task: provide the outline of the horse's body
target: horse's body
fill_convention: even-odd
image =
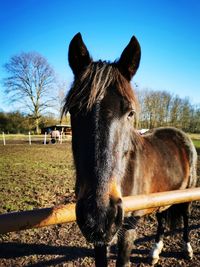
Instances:
[[[194,186],[196,180],[194,179],[195,171],[195,166],[190,165],[194,163],[193,159],[193,155],[195,152],[192,142],[185,133],[179,130],[171,127],[165,128],[157,128],[151,133],[139,137],[139,144],[136,148],[133,143],[132,153],[129,159],[129,164],[126,175],[124,177],[122,191],[122,195],[125,196],[140,194],[145,194],[172,190],[183,189]],[[136,214],[141,214],[145,211],[134,212]],[[133,136],[137,134],[134,132]]]
[[[75,75],[75,81],[66,99],[63,111],[71,113],[72,138],[72,144],[76,173],[76,194],[77,198],[76,213],[78,225],[88,241],[93,243],[95,247],[95,256],[96,266],[107,266],[106,247],[118,231],[118,251],[117,266],[128,266],[133,242],[135,228],[130,218],[134,218],[134,224],[141,216],[157,211],[158,227],[156,239],[156,245],[151,255],[155,264],[163,247],[162,236],[164,231],[163,220],[170,217],[176,211],[176,221],[183,216],[184,224],[184,238],[188,255],[192,258],[192,249],[189,242],[188,219],[189,203],[181,204],[170,207],[138,211],[124,215],[122,197],[127,196],[194,187],[196,183],[196,163],[197,157],[195,149],[190,139],[181,131],[174,128],[158,128],[151,133],[140,136],[134,128],[134,116],[137,111],[137,102],[130,84],[130,80],[137,70],[140,60],[140,47],[138,41],[133,37],[117,62],[113,63],[101,62],[93,62],[83,41],[80,34],[77,34],[70,43],[69,50],[69,63]]]

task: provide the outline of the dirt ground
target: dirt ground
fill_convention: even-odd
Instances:
[[[39,229],[33,229],[19,232],[15,232],[0,236],[0,267],[7,266],[19,267],[24,266],[28,267],[51,266],[65,266],[69,267],[76,266],[94,266],[93,251],[91,245],[86,242],[75,223],[69,223],[69,224],[53,226]],[[191,237],[191,242],[194,252],[194,256],[192,260],[185,259],[181,249],[182,244],[181,229],[177,229],[174,233],[166,232],[164,243],[164,248],[159,263],[155,266],[187,266],[196,267],[200,266],[200,202],[194,202],[193,205],[190,221]],[[156,226],[155,216],[151,214],[151,216],[144,218],[139,225],[137,238],[135,242],[135,247],[132,252],[131,261],[131,266],[150,266],[148,255],[154,241]],[[66,195],[58,195],[59,203],[69,203],[74,201],[74,192],[70,189]],[[116,254],[116,247],[112,246],[109,261],[109,266],[115,266]],[[198,174],[200,177],[200,160],[199,158],[198,167]],[[200,149],[198,153],[200,157]],[[52,196],[49,194],[48,198]]]

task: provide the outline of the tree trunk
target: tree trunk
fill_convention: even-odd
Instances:
[[[39,119],[37,117],[35,120],[35,126],[36,126],[35,130],[36,134],[39,134],[39,129],[40,131],[39,126]]]

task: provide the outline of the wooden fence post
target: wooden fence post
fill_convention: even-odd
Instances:
[[[31,145],[31,134],[29,130],[29,145]]]
[[[47,135],[46,131],[45,133],[44,138],[44,145],[46,145]]]
[[[3,144],[5,147],[6,143],[5,136],[4,132],[2,132],[3,140]]]

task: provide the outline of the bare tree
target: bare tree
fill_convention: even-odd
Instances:
[[[149,89],[139,89],[135,91],[139,100],[140,106],[140,118],[139,124],[140,128],[153,128],[163,126],[173,126],[182,129],[187,132],[200,132],[200,105],[195,106],[191,104],[189,98],[181,98],[177,95],[174,95],[166,91],[157,91]]]
[[[200,105],[196,105],[198,106],[193,106],[191,115],[191,119],[190,132],[194,132],[198,133],[196,132],[200,133]]]
[[[8,63],[4,65],[4,67],[8,75],[4,80],[4,84],[5,92],[8,96],[11,101],[21,103],[24,109],[29,112],[30,116],[34,119],[35,125],[36,133],[39,133],[39,124],[42,113],[52,106],[55,99],[54,97],[54,93],[52,90],[54,85],[55,79],[54,71],[45,58],[39,54],[34,52],[28,53],[22,53],[18,55],[13,56]]]
[[[180,108],[180,114],[181,128],[186,131],[188,131],[188,129],[190,129],[191,124],[192,108],[192,107],[188,98],[184,98],[183,100],[182,98],[182,103],[180,104],[182,104]]]
[[[58,81],[57,84],[57,100],[56,109],[59,115],[60,119],[60,124],[62,124],[63,117],[61,116],[62,112],[62,110],[63,106],[66,93],[67,85],[65,81]]]

